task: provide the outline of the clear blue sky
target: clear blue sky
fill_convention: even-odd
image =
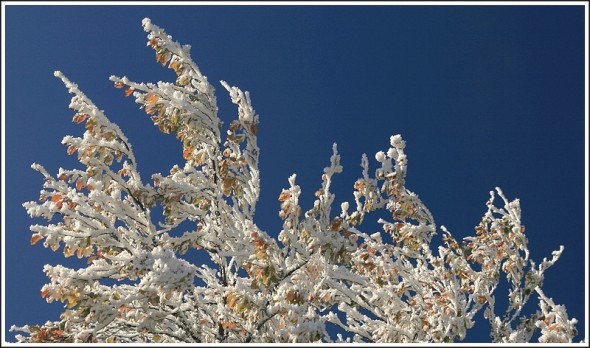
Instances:
[[[562,244],[566,249],[557,264],[546,273],[545,293],[567,308],[570,316],[579,319],[577,342],[586,335],[584,311],[587,305],[585,294],[585,167],[584,52],[584,6],[112,6],[5,6],[5,12],[4,178],[3,231],[5,264],[5,291],[3,332],[12,325],[39,324],[58,318],[62,303],[47,304],[40,296],[40,289],[47,280],[42,270],[44,264],[64,263],[63,254],[30,244],[29,224],[44,222],[29,219],[21,203],[37,199],[43,178],[29,166],[36,161],[55,174],[59,168],[82,167],[60,142],[64,135],[81,136],[84,127],[72,123],[68,92],[52,72],[59,69],[74,82],[126,133],[134,148],[145,182],[155,172],[167,173],[172,164],[182,163],[181,147],[173,136],[160,133],[136,104],[107,79],[112,74],[143,82],[171,80],[174,73],[158,64],[141,27],[141,19],[149,17],[181,43],[192,45],[192,56],[218,92],[220,116],[228,125],[236,110],[218,81],[222,79],[249,91],[261,119],[259,135],[262,191],[256,223],[273,236],[281,229],[277,197],[291,173],[298,173],[304,211],[310,208],[324,167],[328,165],[333,142],[337,142],[345,172],[335,177],[336,208],[343,201],[353,201],[352,184],[361,175],[360,160],[362,153],[367,153],[375,170],[374,153],[388,148],[390,135],[401,133],[406,141],[409,164],[407,186],[426,203],[439,226],[444,225],[457,237],[470,235],[484,212],[490,190],[499,185],[510,199],[520,198],[533,261],[539,262]],[[482,329],[468,335],[467,341],[488,341],[487,324],[480,315]]]

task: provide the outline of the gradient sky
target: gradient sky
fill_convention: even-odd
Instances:
[[[140,24],[146,16],[183,44],[191,44],[193,58],[216,89],[221,118],[227,125],[237,112],[218,81],[223,79],[251,93],[253,104],[260,117],[259,138],[262,191],[255,222],[274,237],[281,230],[278,195],[292,173],[297,173],[303,210],[309,210],[336,141],[345,171],[334,178],[335,210],[343,200],[353,202],[352,185],[361,174],[360,161],[362,153],[367,153],[375,170],[374,153],[388,150],[390,135],[403,135],[409,162],[407,188],[417,193],[430,210],[439,226],[444,225],[459,239],[472,233],[485,211],[490,190],[499,185],[510,199],[520,198],[532,259],[539,263],[562,245],[566,248],[558,263],[546,272],[545,294],[567,307],[569,316],[579,319],[577,342],[586,337],[585,255],[586,217],[585,145],[587,122],[585,111],[584,6],[80,6],[5,6],[5,56],[3,128],[3,268],[3,336],[12,341],[15,334],[6,332],[11,325],[38,324],[57,319],[64,306],[60,303],[47,304],[40,296],[40,288],[48,281],[42,271],[44,263],[72,265],[72,261],[39,245],[30,246],[29,225],[45,221],[29,219],[21,203],[38,199],[43,177],[29,167],[36,161],[54,175],[59,168],[82,168],[73,156],[68,156],[60,140],[66,135],[81,136],[84,126],[72,124],[68,92],[52,72],[60,69],[126,133],[135,151],[144,182],[155,172],[167,173],[172,164],[183,162],[180,144],[173,136],[160,133],[136,104],[108,81],[109,75],[127,76],[136,82],[172,81],[173,72],[157,63]],[[475,330],[467,335],[468,342],[488,341],[488,324],[480,314]],[[505,301],[506,291],[497,293],[498,302]]]

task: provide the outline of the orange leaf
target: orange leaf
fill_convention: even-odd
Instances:
[[[32,236],[30,243],[31,245],[35,245],[35,244],[44,237],[40,236],[42,235],[36,234]]]
[[[52,202],[60,202],[62,199],[62,194],[58,194],[60,193],[53,195],[51,199]]]
[[[124,87],[124,83],[122,82],[115,82],[114,85],[114,87],[119,89]]]
[[[149,104],[155,104],[158,100],[158,96],[152,93],[148,93],[145,98],[146,102]]]
[[[48,294],[49,296],[50,291],[49,289],[46,289],[42,291],[41,296],[43,298],[45,298]]]
[[[59,338],[59,336],[61,336],[64,332],[64,331],[57,329],[55,330],[53,330],[52,333],[53,338]]]
[[[183,152],[183,157],[186,161],[187,160],[189,159],[192,152],[192,149],[190,148],[185,148]]]
[[[291,197],[291,195],[289,191],[283,191],[280,195],[278,199],[279,201],[283,202],[287,200]]]
[[[84,186],[82,179],[78,179],[76,183],[76,188],[78,191],[82,190],[82,189]]]
[[[156,61],[159,62],[164,66],[167,64],[169,58],[166,57],[165,53],[164,53],[161,51],[160,51],[156,53]]]
[[[69,146],[67,150],[67,154],[70,155],[71,155],[76,152],[77,148],[73,146]]]
[[[256,124],[252,124],[250,128],[251,128],[251,131],[253,135],[256,135],[257,133],[257,128]]]
[[[73,116],[73,122],[78,123],[78,124],[86,120],[89,116],[88,114],[77,114]]]
[[[130,87],[126,89],[125,92],[125,96],[127,97],[131,95],[133,93],[134,89],[133,87]]]
[[[98,258],[96,255],[93,255],[89,256],[87,260],[87,264],[91,264],[94,260]]]

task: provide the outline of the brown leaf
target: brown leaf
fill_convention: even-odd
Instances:
[[[291,195],[289,191],[282,191],[278,199],[281,202],[283,202],[287,200],[291,197]]]
[[[42,291],[41,296],[43,298],[47,297],[48,294],[49,296],[50,291],[47,287],[46,289]]]
[[[40,236],[42,235],[36,234],[31,237],[30,245],[34,245],[44,237]]]
[[[89,116],[88,114],[77,114],[73,116],[73,122],[78,123],[80,123],[86,120]]]

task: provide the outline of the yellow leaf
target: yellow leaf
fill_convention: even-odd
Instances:
[[[232,308],[235,306],[237,299],[237,295],[234,293],[232,292],[228,294],[226,298],[227,305],[231,308]]]
[[[64,247],[63,251],[65,258],[70,257],[77,251],[77,247],[75,246],[71,247],[65,246],[67,247]]]
[[[68,308],[71,308],[77,305],[78,301],[77,300],[77,296],[74,294],[69,294],[67,297],[67,304]]]
[[[175,71],[178,74],[182,73],[183,68],[179,60],[175,60],[170,62],[169,67]]]

